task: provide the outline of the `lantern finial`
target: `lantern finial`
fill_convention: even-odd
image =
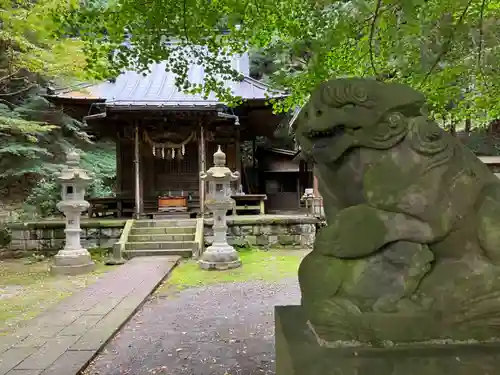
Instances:
[[[80,156],[78,152],[75,151],[77,150],[72,150],[66,154],[66,164],[69,166],[78,166],[80,162]]]
[[[226,154],[221,150],[221,146],[219,144],[218,146],[218,150],[214,153],[213,157],[214,162],[214,166],[219,167],[221,167],[225,166],[226,162]]]

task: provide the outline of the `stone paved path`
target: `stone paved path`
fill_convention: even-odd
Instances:
[[[173,256],[155,257],[135,258],[102,278],[88,288],[73,295],[29,322],[12,335],[0,337],[0,375],[74,375],[84,368],[101,348],[130,317],[177,263],[181,257]]]
[[[266,375],[275,374],[274,331],[274,305],[300,304],[300,293],[297,280],[293,278],[275,282],[252,282],[221,284],[186,290],[172,296],[154,296],[143,307],[120,331],[83,374],[87,375],[149,375],[153,374],[176,375]]]

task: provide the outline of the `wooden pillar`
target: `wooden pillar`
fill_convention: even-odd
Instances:
[[[310,162],[306,162],[306,173],[307,177],[306,181],[306,188],[311,188],[313,185],[313,178],[314,174],[313,170],[313,166]]]
[[[300,172],[296,181],[297,197],[296,196],[297,202],[297,209],[300,210],[302,193],[301,190],[301,183]]]
[[[305,163],[303,160],[299,160],[299,171],[297,181],[297,192],[298,208],[300,209],[301,200],[302,194],[304,193],[304,189],[308,186],[306,186],[307,182],[306,169]]]
[[[141,180],[140,175],[141,177],[140,162],[140,140],[139,127],[137,122],[135,125],[134,148],[134,161],[135,169],[134,167],[135,179],[135,217],[138,218],[140,217],[142,211],[141,202]]]
[[[252,166],[254,171],[256,168],[256,155],[255,157],[256,151],[256,136],[254,136],[252,140]]]
[[[203,123],[200,123],[200,127],[198,141],[199,166],[199,172],[203,172],[206,171],[206,154],[205,141],[204,128]],[[200,213],[203,217],[205,210],[205,182],[199,179],[199,195],[200,209]]]
[[[122,203],[123,191],[122,157],[122,147],[121,143],[122,141],[121,132],[119,128],[116,133],[116,142],[115,146],[116,156],[116,187],[117,207],[117,211],[118,209],[117,216],[119,217],[123,217],[123,207]]]
[[[144,198],[144,183],[145,175],[143,166],[146,165],[147,160],[145,158],[145,154],[143,144],[143,134],[140,128],[139,129],[139,166],[140,164],[139,173],[139,182],[140,180],[139,188],[140,196],[139,194],[140,200],[140,208],[141,208],[139,212],[141,216],[143,215],[145,211]]]
[[[240,179],[244,178],[243,177],[242,172],[241,157],[240,136],[240,126],[236,124],[235,154],[236,161],[235,166],[240,175]],[[243,181],[240,180],[239,184],[240,182],[243,186]],[[248,186],[248,182],[247,180],[247,184]]]
[[[318,182],[316,169],[317,168],[313,167],[313,192],[315,197],[320,197],[319,189],[318,186]]]

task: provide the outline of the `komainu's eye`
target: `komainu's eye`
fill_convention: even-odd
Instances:
[[[317,110],[316,112],[316,116],[318,116],[318,117],[322,115],[324,113],[320,110]]]

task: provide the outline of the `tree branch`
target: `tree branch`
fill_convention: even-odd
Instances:
[[[187,29],[187,0],[183,0],[183,24],[184,34],[187,44],[190,41]]]
[[[471,4],[472,4],[473,0],[469,0],[461,15],[452,29],[450,33],[449,37],[445,43],[444,43],[442,48],[439,54],[430,69],[426,74],[423,79],[419,86],[421,86],[425,83],[437,66],[443,57],[449,52],[450,46],[455,34],[456,28],[462,24],[468,11]]]
[[[370,64],[375,76],[379,75],[375,66],[374,58],[373,43],[373,39],[375,31],[377,19],[378,19],[380,8],[381,8],[382,0],[377,0],[377,1],[373,17],[371,23],[370,27],[369,42]]]
[[[8,97],[20,94],[29,90],[37,86],[37,84],[31,84],[19,90],[14,92],[4,93],[0,93],[0,96]]]
[[[8,80],[14,76],[18,73],[19,73],[20,69],[19,69],[14,72],[5,76],[0,78],[0,83],[4,81]]]
[[[482,71],[481,66],[483,50],[483,45],[484,31],[483,27],[484,19],[484,12],[486,4],[486,0],[482,0],[480,11],[479,27],[479,35],[477,59],[478,68]]]
[[[6,100],[0,98],[0,103],[4,103],[5,105],[9,107],[10,110],[14,110],[16,106],[12,103]]]

